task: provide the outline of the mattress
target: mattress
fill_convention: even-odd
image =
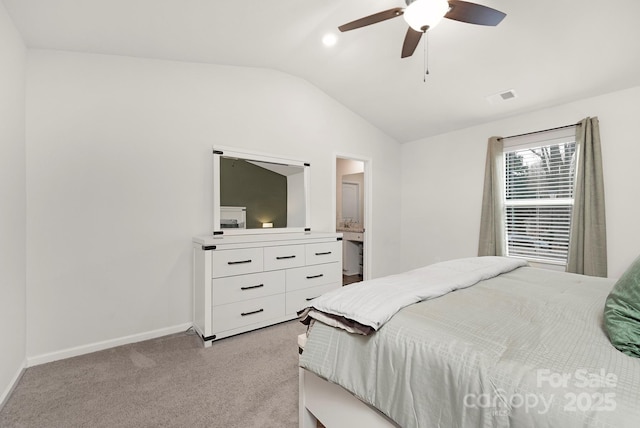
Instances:
[[[524,267],[437,298],[408,306],[401,310],[372,336],[357,335],[316,322],[310,332],[300,363],[302,367],[340,385],[363,401],[375,407],[403,427],[635,427],[640,419],[640,359],[629,357],[613,348],[603,330],[602,317],[604,302],[613,285],[612,280]]]

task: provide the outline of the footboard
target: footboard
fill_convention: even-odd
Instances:
[[[318,419],[327,428],[350,428],[356,426],[365,426],[369,428],[397,428],[398,426],[381,413],[358,399],[340,386],[327,381],[300,367],[299,372],[300,379],[299,400],[299,428],[316,428]]]
[[[350,428],[356,426],[365,426],[369,428],[395,428],[399,426],[377,410],[361,401],[349,392],[338,385],[325,380],[305,369],[299,367],[299,428],[316,428],[318,420],[327,428]],[[300,337],[297,344],[302,353],[306,337]]]

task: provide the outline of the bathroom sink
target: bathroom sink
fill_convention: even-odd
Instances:
[[[352,227],[354,228],[346,227],[337,227],[336,230],[338,232],[347,232],[364,233],[364,229],[361,227]]]

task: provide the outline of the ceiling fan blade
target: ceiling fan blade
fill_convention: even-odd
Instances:
[[[345,24],[337,28],[342,32],[352,30],[387,20],[393,18],[400,16],[404,13],[404,8],[395,8],[376,13],[366,17],[361,18]]]
[[[446,13],[444,17],[450,19],[473,24],[489,26],[496,26],[502,21],[506,14],[497,10],[482,5],[458,0],[449,0],[450,10]]]
[[[405,37],[404,43],[403,44],[401,58],[405,58],[412,55],[416,49],[421,39],[423,32],[417,31],[410,27],[409,27]]]

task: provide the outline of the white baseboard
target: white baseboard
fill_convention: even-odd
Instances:
[[[93,343],[35,356],[27,357],[26,367],[31,367],[50,362],[77,356],[132,343],[138,342],[185,331],[192,326],[191,322],[177,325],[147,332],[132,335],[114,339]]]
[[[0,411],[3,409],[6,403],[20,380],[25,371],[27,367],[27,362],[28,361],[24,360],[14,376],[7,387],[0,397]]]

